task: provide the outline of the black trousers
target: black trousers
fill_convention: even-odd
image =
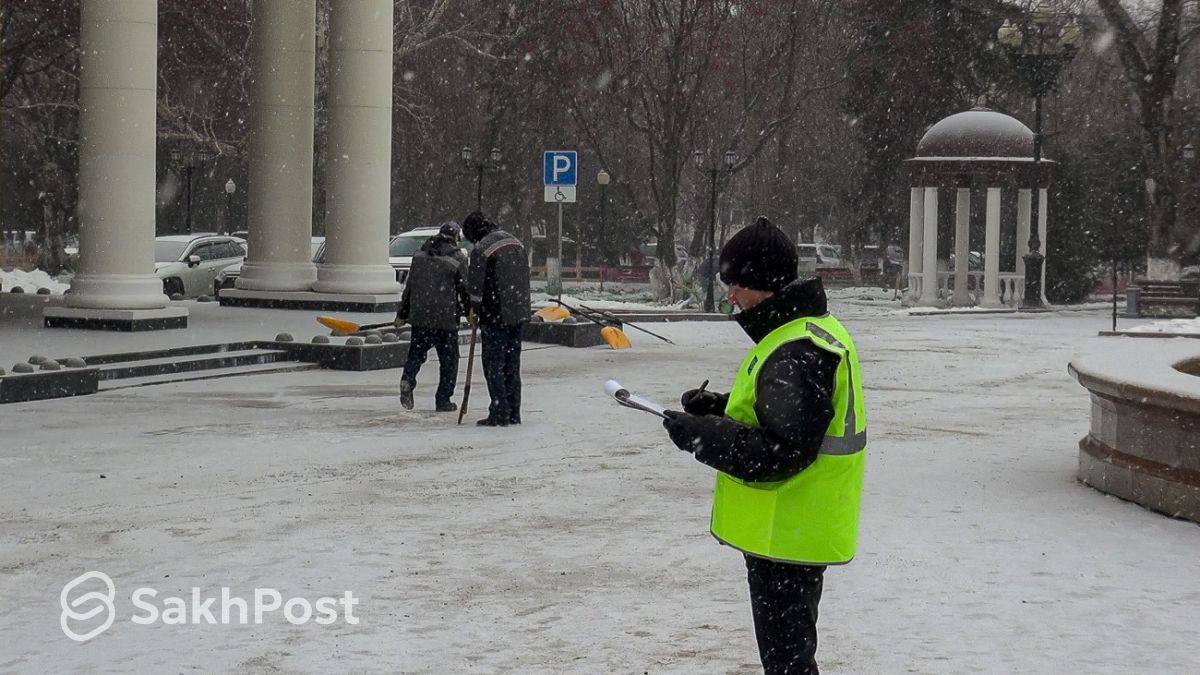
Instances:
[[[514,422],[520,422],[521,381],[520,376],[520,363],[522,326],[481,326],[482,356],[482,364],[490,398],[489,417]]]
[[[815,674],[819,672],[816,661],[818,605],[822,591],[824,567],[777,562],[745,555],[756,636],[761,660],[766,675]]]
[[[459,355],[458,336],[457,331],[418,327],[412,327],[411,340],[401,378],[415,388],[417,374],[427,358],[427,352],[431,349],[436,349],[439,361],[439,383],[435,396],[436,404],[448,403],[453,395],[456,383]]]

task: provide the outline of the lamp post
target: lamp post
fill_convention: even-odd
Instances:
[[[499,147],[493,147],[490,151],[489,156],[477,162],[472,162],[473,152],[470,146],[464,146],[461,152],[461,156],[466,170],[475,172],[477,177],[477,201],[476,210],[482,211],[482,182],[484,173],[489,171],[494,172],[498,169],[502,156]]]
[[[186,229],[188,234],[193,233],[192,220],[192,182],[193,170],[201,168],[212,159],[212,153],[207,150],[202,150],[195,152],[186,152],[178,147],[173,147],[170,152],[171,158],[185,182],[186,188]]]
[[[230,216],[232,209],[232,199],[236,189],[236,185],[232,178],[229,178],[225,184],[224,189],[227,199],[224,222],[224,226],[222,234],[228,234],[231,230],[229,226]]]
[[[602,169],[597,175],[597,182],[599,186],[600,198],[600,226],[598,235],[598,239],[600,244],[601,266],[600,275],[600,291],[602,292],[606,274],[608,261],[606,243],[606,220],[607,188],[611,180],[611,176],[606,170]]]
[[[731,174],[737,161],[737,154],[732,150],[728,150],[724,155],[724,166],[713,165],[705,169],[705,157],[703,151],[697,150],[692,154],[697,169],[710,175],[710,205],[709,212],[710,216],[707,237],[706,253],[707,257],[705,263],[708,267],[708,274],[706,294],[704,304],[704,312],[715,312],[715,278],[717,273],[715,261],[715,226],[717,191],[717,179],[720,174]]]
[[[1029,88],[1034,101],[1034,123],[1031,216],[1029,251],[1025,256],[1025,287],[1021,309],[1040,309],[1044,307],[1041,287],[1045,256],[1041,253],[1040,228],[1042,117],[1042,98],[1054,89],[1056,80],[1062,68],[1072,59],[1078,48],[1081,37],[1080,26],[1072,19],[1069,23],[1044,0],[1036,6],[1029,17],[1015,24],[1006,19],[997,32],[998,42],[1007,49],[1017,72]]]

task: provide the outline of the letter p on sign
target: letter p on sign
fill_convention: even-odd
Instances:
[[[575,186],[577,182],[577,151],[545,151],[544,156],[544,185],[549,186]]]

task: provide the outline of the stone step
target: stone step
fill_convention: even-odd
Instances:
[[[272,364],[289,361],[288,351],[268,349],[245,349],[243,350],[225,350],[180,356],[174,355],[98,365],[100,381],[116,380],[136,378],[264,364]]]
[[[233,377],[238,376],[271,374],[312,370],[321,368],[318,363],[272,362],[193,371],[162,374],[100,381],[99,391],[108,391],[135,387]]]

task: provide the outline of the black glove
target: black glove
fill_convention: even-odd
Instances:
[[[705,390],[697,389],[692,389],[683,393],[681,397],[681,403],[685,412],[689,414],[698,416],[711,415],[723,416],[727,402],[728,396]]]
[[[664,413],[663,427],[667,430],[673,443],[682,450],[694,453],[701,441],[700,432],[702,425],[701,418],[691,414],[669,410]]]

